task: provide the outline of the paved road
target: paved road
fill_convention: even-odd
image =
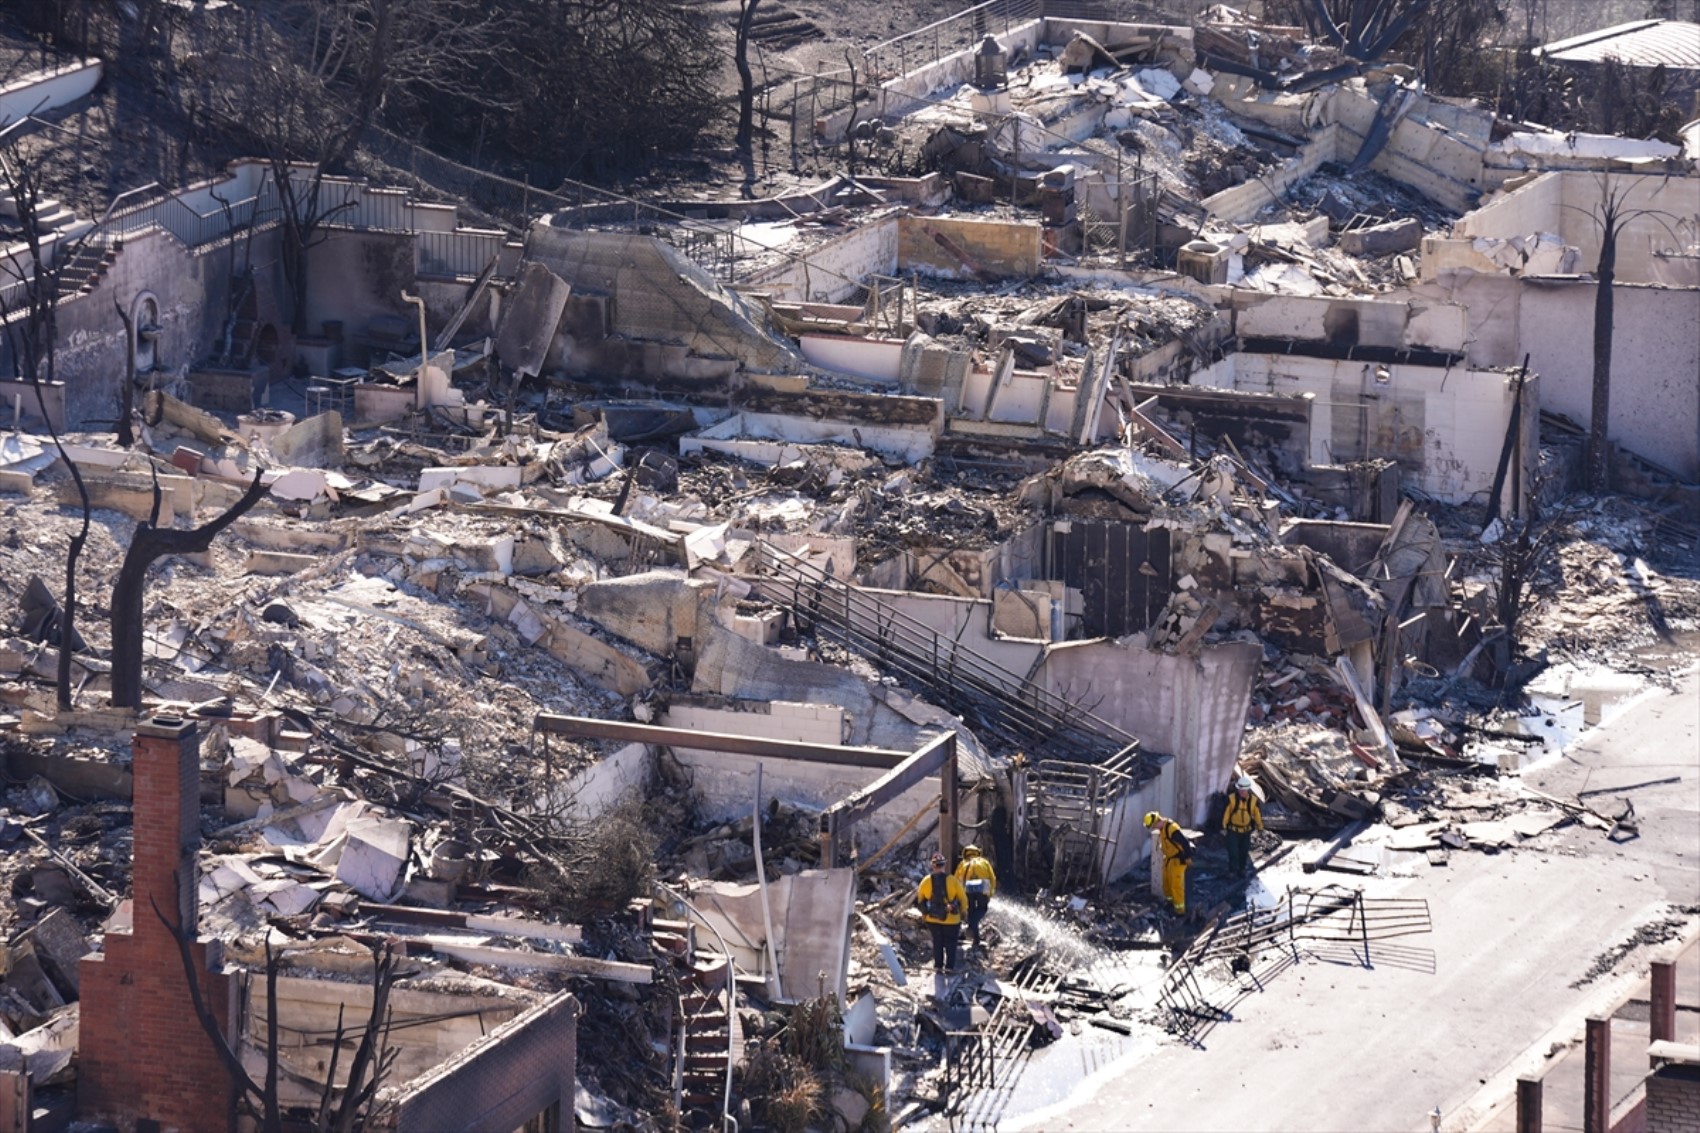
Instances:
[[[1422,868],[1411,879],[1376,880],[1370,891],[1429,899],[1435,932],[1403,943],[1433,949],[1432,971],[1419,953],[1373,969],[1309,960],[1279,975],[1235,1007],[1235,1017],[1206,1035],[1204,1051],[1171,1045],[1096,1075],[1060,1105],[1003,1126],[1031,1130],[1365,1131],[1427,1130],[1429,1110],[1439,1104],[1447,1131],[1467,1129],[1509,1091],[1525,1064],[1574,1031],[1586,1015],[1608,1008],[1647,967],[1644,951],[1581,989],[1573,989],[1599,955],[1653,917],[1665,903],[1700,905],[1700,679],[1691,673],[1674,693],[1652,694],[1582,742],[1565,758],[1526,775],[1531,785],[1555,794],[1677,776],[1679,783],[1632,791],[1643,837],[1618,847],[1593,830],[1567,827],[1510,854],[1455,853],[1445,868]]]

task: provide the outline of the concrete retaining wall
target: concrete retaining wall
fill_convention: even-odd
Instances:
[[[1261,209],[1280,200],[1291,187],[1311,175],[1325,163],[1340,160],[1340,129],[1333,125],[1318,130],[1293,158],[1272,172],[1221,191],[1199,202],[1213,218],[1236,223],[1250,222]]]
[[[156,367],[171,374],[199,362],[221,331],[229,300],[228,259],[222,252],[196,256],[170,234],[157,229],[129,237],[114,262],[93,291],[61,303],[58,310],[59,344],[55,368],[66,385],[66,416],[71,427],[106,426],[116,419],[127,347],[113,303],[132,311],[136,299],[146,292],[156,303],[161,334],[156,341]],[[256,291],[262,324],[271,324],[286,338],[288,319],[277,303],[282,289],[276,230],[256,235],[248,249],[260,272]]]
[[[896,271],[898,262],[898,221],[894,218],[884,218],[809,249],[798,258],[754,274],[740,285],[740,290],[761,291],[780,301],[799,302],[840,302],[858,293],[866,276],[873,274],[890,275]]]
[[[1148,650],[1135,638],[1059,643],[1049,649],[1037,680],[1054,695],[1083,706],[1135,736],[1149,751],[1174,755],[1168,786],[1148,786],[1140,795],[1168,802],[1175,810],[1164,810],[1189,825],[1204,822],[1210,793],[1224,789],[1239,751],[1253,682],[1263,653],[1255,643],[1235,642],[1204,646],[1196,658]]]
[[[1514,398],[1512,376],[1494,371],[1393,364],[1382,368],[1373,363],[1299,356],[1238,353],[1192,376],[1192,385],[1293,395],[1314,394],[1310,463],[1319,465],[1371,458],[1396,460],[1424,492],[1451,503],[1463,503],[1492,488]],[[1390,376],[1384,384],[1374,376],[1379,368]]]
[[[0,126],[5,126],[26,116],[44,114],[70,103],[90,93],[102,77],[102,63],[96,59],[85,59],[27,75],[0,88]]]

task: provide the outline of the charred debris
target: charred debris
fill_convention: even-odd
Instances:
[[[1260,79],[1329,61],[1289,35],[1221,12],[1196,28],[1029,20],[903,72],[816,85],[813,128],[793,146],[851,171],[758,197],[563,208],[516,234],[458,226],[401,193],[338,181],[351,205],[314,256],[313,335],[261,344],[284,297],[264,267],[266,168],[238,164],[220,186],[256,203],[200,217],[247,256],[173,228],[167,211],[108,218],[103,266],[62,302],[58,383],[19,382],[0,459],[0,578],[16,610],[3,650],[6,774],[0,865],[10,886],[0,1048],[42,1106],[69,1106],[85,956],[120,965],[147,940],[153,774],[141,754],[164,736],[195,768],[192,927],[220,948],[199,979],[240,971],[235,1057],[284,1067],[270,1105],[307,1115],[354,1090],[327,1064],[356,1034],[331,1006],[360,988],[387,1051],[359,1104],[398,1129],[435,1098],[432,1074],[479,1074],[552,1025],[576,1029],[576,1118],[587,1127],[754,1126],[801,1130],[833,1111],[857,1129],[971,1108],[1032,1049],[1082,1034],[1193,1026],[1196,988],[1247,891],[1222,865],[1223,792],[1249,774],[1263,805],[1256,863],[1301,865],[1281,906],[1298,926],[1365,904],[1321,879],[1516,847],[1566,823],[1634,837],[1626,801],[1536,796],[1513,773],[1571,740],[1626,688],[1634,648],[1693,619],[1694,458],[1655,430],[1619,441],[1617,494],[1580,495],[1575,390],[1477,300],[1536,306],[1578,285],[1594,248],[1554,203],[1590,178],[1656,178],[1649,200],[1695,182],[1686,157],[1607,137],[1571,143],[1421,90],[1394,60],[1299,84]],[[116,652],[104,609],[138,525],[192,527],[234,505],[257,474],[268,494],[202,551],[161,560],[145,587],[142,710],[109,706]],[[969,974],[933,982],[913,895],[927,856],[975,842],[995,862],[1001,886]],[[133,446],[93,428],[117,389],[79,319],[116,341],[106,272],[131,259],[141,275]],[[1190,921],[1164,914],[1145,881],[1148,810],[1199,834]],[[82,485],[93,509],[74,626],[55,597]],[[1700,261],[1676,244],[1644,265],[1648,295]],[[183,262],[215,282],[194,301],[169,290]],[[56,704],[58,650],[72,650],[73,709]]]

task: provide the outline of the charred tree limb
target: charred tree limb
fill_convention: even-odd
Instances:
[[[114,296],[114,308],[123,326],[126,340],[126,364],[121,386],[119,414],[115,435],[116,442],[119,446],[127,449],[134,446],[133,421],[137,349],[137,329],[131,316]]]
[[[92,228],[66,242],[62,237],[49,255],[45,250],[47,232],[40,215],[44,195],[41,169],[25,158],[13,142],[0,152],[0,187],[11,198],[27,254],[21,257],[15,249],[0,264],[0,272],[24,284],[22,301],[15,307],[0,297],[0,314],[16,368],[35,391],[37,407],[62,464],[68,469],[78,493],[82,513],[80,529],[69,540],[66,557],[62,628],[56,672],[56,704],[61,711],[73,708],[71,676],[76,637],[76,573],[91,527],[91,500],[79,467],[68,455],[46,404],[42,372],[50,384],[55,378],[57,343],[57,310],[65,267],[98,229]]]
[[[150,895],[153,913],[175,941],[190,995],[190,1006],[235,1087],[245,1102],[259,1110],[262,1133],[282,1133],[283,1125],[276,1097],[275,1072],[268,1072],[268,1090],[255,1083],[226,1037],[223,1028],[207,1003],[193,951],[191,935],[186,929],[170,921]],[[268,1010],[274,1021],[276,1017],[276,963],[268,942],[267,949]],[[275,1029],[268,1028],[272,1043],[267,1062],[274,1068],[276,1063]]]
[[[155,561],[168,555],[205,552],[220,533],[254,507],[267,491],[258,470],[244,495],[221,515],[197,528],[184,530],[156,526],[161,498],[156,478],[154,489],[154,505],[150,520],[137,526],[114,583],[110,621],[112,637],[112,704],[117,707],[140,708],[142,692],[143,628],[143,604],[147,571]]]

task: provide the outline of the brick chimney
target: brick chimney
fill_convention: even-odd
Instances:
[[[107,933],[103,952],[81,961],[81,1013],[79,1055],[79,1108],[85,1116],[107,1120],[128,1131],[145,1118],[162,1132],[213,1133],[233,1127],[233,1090],[229,1076],[195,1014],[177,944],[160,919],[161,914],[194,933],[198,920],[196,856],[200,841],[199,735],[193,722],[160,715],[138,725],[133,742],[133,855],[131,928]],[[196,939],[190,950],[204,1001],[229,1034],[233,1033],[235,981],[220,971],[217,942]]]

